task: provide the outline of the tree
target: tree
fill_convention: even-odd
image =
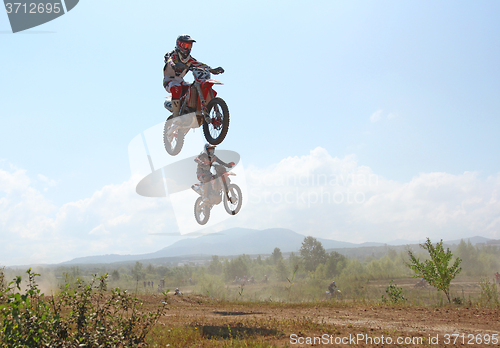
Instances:
[[[256,258],[256,262],[258,265],[262,265],[262,259],[261,255],[258,255],[257,260]]]
[[[422,263],[409,249],[408,254],[411,262],[406,265],[415,272],[414,278],[423,278],[431,285],[444,292],[450,304],[451,302],[449,290],[451,282],[461,270],[460,264],[462,260],[460,258],[456,258],[452,266],[448,266],[453,256],[448,247],[445,253],[442,240],[434,247],[428,237],[426,243],[420,245],[423,249],[427,250],[430,256],[430,260],[426,260]]]
[[[328,278],[335,277],[333,276],[339,275],[342,269],[345,265],[347,258],[343,255],[337,252],[334,251],[327,255],[327,258],[325,262],[325,273],[324,275]]]
[[[222,274],[223,270],[223,265],[218,256],[216,255],[212,255],[212,259],[208,267],[208,272],[215,275],[219,275]]]
[[[141,263],[137,261],[131,271],[133,277],[136,281],[136,292],[137,292],[139,280],[144,279],[145,277],[145,271],[144,271],[142,263]]]
[[[473,246],[469,239],[467,243],[462,239],[457,248],[455,254],[462,259],[462,265],[464,275],[472,276],[483,275],[487,274],[486,269],[481,261],[479,253],[477,247]]]
[[[277,279],[282,281],[287,280],[287,278],[289,271],[287,266],[283,259],[278,259],[275,266],[275,275]]]
[[[114,281],[118,281],[120,279],[120,275],[118,269],[117,271],[116,269],[112,271],[111,276],[112,280]]]
[[[236,258],[232,260],[225,263],[225,268],[224,270],[227,280],[235,279],[236,276],[240,278],[248,275],[249,265],[250,261],[251,261],[247,255],[241,255]]]
[[[276,247],[273,252],[270,258],[271,259],[273,264],[276,264],[278,260],[283,258],[280,249]]]
[[[306,271],[315,271],[318,265],[325,262],[327,258],[327,255],[321,243],[314,238],[308,235],[304,240],[300,249],[300,254],[304,263]]]
[[[146,273],[149,275],[151,275],[155,273],[155,271],[154,267],[150,262],[146,268]]]
[[[288,259],[288,265],[290,268],[294,268],[300,264],[301,262],[301,258],[297,255],[295,255],[292,251]]]

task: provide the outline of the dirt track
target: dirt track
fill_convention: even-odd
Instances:
[[[245,329],[254,335],[260,335],[266,343],[282,346],[339,346],[333,343],[344,338],[344,346],[367,346],[408,347],[419,346],[442,347],[462,347],[466,346],[483,347],[496,347],[500,346],[500,309],[481,309],[462,307],[406,307],[374,306],[354,304],[321,302],[316,304],[249,303],[237,304],[217,301],[194,295],[169,297],[169,310],[159,323],[165,326],[198,326],[203,330],[216,328],[223,329],[229,327],[241,332]],[[423,344],[397,344],[381,344],[381,336],[395,340],[399,337],[424,339]],[[353,344],[352,338],[358,335],[367,335],[376,341],[357,341]],[[488,345],[484,340],[487,336],[491,340]],[[330,341],[326,342],[323,335],[327,335]],[[497,338],[499,343],[494,344],[493,337]],[[427,343],[430,337],[434,340],[431,344]],[[225,338],[221,332],[219,339]],[[318,338],[314,345],[314,337]],[[345,338],[350,336],[350,342]]]

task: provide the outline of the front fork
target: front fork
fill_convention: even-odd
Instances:
[[[211,123],[211,120],[209,116],[207,106],[207,102],[203,96],[203,94],[201,88],[201,84],[197,83],[196,82],[195,86],[197,90],[200,101],[202,114],[206,123],[209,124]],[[211,89],[209,92],[210,94],[209,96],[211,100],[213,98]]]
[[[233,203],[231,200],[231,198],[229,196],[229,192],[228,185],[225,179],[222,179],[223,183],[224,189],[225,194],[228,201],[228,202]]]

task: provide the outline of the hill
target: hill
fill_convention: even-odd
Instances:
[[[181,258],[189,260],[198,260],[210,258],[211,255],[226,256],[233,256],[245,254],[250,255],[270,255],[276,247],[280,249],[282,253],[298,252],[306,236],[288,229],[276,228],[260,230],[241,228],[233,228],[222,232],[204,235],[196,238],[187,238],[176,242],[156,252],[134,255],[120,255],[116,254],[100,255],[76,258],[60,264],[61,265],[125,263],[148,260],[164,261],[168,260],[173,261]],[[404,240],[395,241],[387,244],[370,242],[358,244],[320,238],[316,238],[327,251],[336,251],[349,257],[379,256],[385,254],[389,247],[398,251],[410,246],[418,248],[418,243]],[[469,241],[473,244],[484,243],[490,239],[482,237],[472,237],[463,240]],[[460,240],[444,241],[449,246],[459,245]]]
[[[259,230],[240,228],[234,228],[222,232],[205,235],[195,238],[187,238],[179,241],[158,251],[152,253],[135,255],[121,255],[113,254],[92,256],[77,258],[61,263],[61,265],[84,264],[102,264],[118,262],[140,261],[145,260],[163,258],[168,258],[191,255],[211,255],[226,256],[246,254],[250,255],[265,254],[271,254],[276,246],[283,252],[298,252],[305,237],[305,236],[288,229],[275,228],[271,229]],[[358,244],[338,241],[327,239],[317,238],[322,244],[325,249],[354,248],[369,246],[383,246],[383,243],[366,243]]]

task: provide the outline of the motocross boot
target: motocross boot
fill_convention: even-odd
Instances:
[[[180,106],[180,100],[178,99],[173,99],[171,100],[172,106],[172,118],[179,116]]]

